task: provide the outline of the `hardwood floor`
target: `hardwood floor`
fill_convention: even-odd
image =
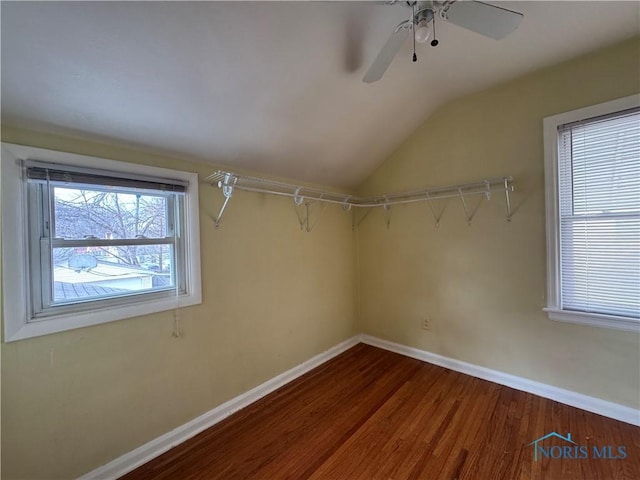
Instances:
[[[502,386],[365,345],[360,344],[122,478],[129,480],[156,479],[403,479],[626,479],[640,479],[640,428]],[[527,444],[553,431],[565,436],[570,432],[572,440],[587,451],[589,458],[547,458],[539,450],[539,459],[534,462],[534,447]],[[575,456],[580,454],[570,443],[550,437],[541,444],[551,456],[558,456],[564,446]],[[600,453],[606,445],[626,447],[626,459],[592,458],[594,445]]]

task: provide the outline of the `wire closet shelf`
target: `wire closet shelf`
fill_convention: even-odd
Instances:
[[[344,211],[349,211],[354,207],[358,209],[369,209],[380,207],[389,210],[391,206],[421,202],[428,202],[438,226],[439,219],[432,205],[433,201],[451,198],[460,198],[467,218],[467,222],[470,223],[476,209],[471,212],[464,197],[482,195],[489,201],[493,192],[504,193],[507,213],[507,221],[511,221],[511,208],[510,193],[514,190],[512,177],[508,176],[486,179],[475,182],[431,188],[366,197],[362,197],[257,177],[238,174],[222,170],[218,170],[206,178],[206,182],[221,189],[225,200],[215,221],[216,228],[218,227],[227,205],[235,190],[283,196],[292,198],[296,206],[308,206],[313,203],[336,204],[341,206]]]

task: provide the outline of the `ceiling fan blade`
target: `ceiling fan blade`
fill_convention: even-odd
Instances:
[[[448,8],[442,11],[442,18],[449,22],[488,37],[498,40],[503,38],[516,29],[519,25],[523,17],[521,13],[516,12],[492,5],[476,1],[457,1],[448,5]]]
[[[377,81],[381,78],[410,33],[412,25],[409,20],[397,26],[393,33],[375,59],[363,78],[363,82],[370,83]]]

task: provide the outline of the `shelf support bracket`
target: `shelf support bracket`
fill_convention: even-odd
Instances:
[[[462,188],[458,188],[458,191],[463,207],[467,221],[467,225],[470,226],[474,217],[478,210],[484,198],[490,199],[490,194],[489,189],[485,194],[481,196],[474,209],[470,211],[466,202]]]
[[[361,209],[355,209],[353,214],[353,218],[352,227],[354,230],[361,225],[361,224],[368,215],[373,209],[374,208],[366,208],[364,214],[360,216],[359,217],[358,213]]]
[[[507,216],[507,222],[511,222],[512,213],[511,209],[510,192],[511,191],[513,187],[509,185],[509,181],[506,177],[504,180],[504,187],[506,204]]]
[[[458,188],[459,197],[460,197],[464,211],[466,219],[467,219],[467,225],[471,226],[471,221],[473,217],[473,212],[470,216],[469,212],[464,196],[464,195],[461,188]]]
[[[440,221],[446,207],[446,202],[444,205],[441,210],[439,214],[436,214],[436,212],[432,204],[432,200],[435,200],[430,196],[429,192],[426,192],[425,195],[428,200],[428,204],[435,222],[435,227],[439,229],[440,223]]]
[[[385,201],[383,205],[383,211],[385,219],[387,229],[391,228],[390,227],[391,213],[391,207],[388,202],[388,198],[386,196],[384,197]]]
[[[224,183],[220,181],[219,187],[223,188],[222,189],[223,195],[225,199],[217,216],[213,219],[214,221],[215,229],[219,229],[220,224],[221,220],[229,201],[233,195],[234,188],[233,184],[229,184],[232,182],[232,177],[228,175],[225,178]]]
[[[296,204],[296,212],[301,229],[309,233],[313,230],[319,221],[322,216],[327,205],[326,203],[322,203],[320,210],[316,219],[313,223],[311,223],[312,207],[314,202],[310,201],[306,201],[304,204],[304,218],[300,214],[300,210]]]

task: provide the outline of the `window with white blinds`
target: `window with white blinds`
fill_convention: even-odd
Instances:
[[[5,297],[14,300],[3,304],[4,341],[8,342],[170,310],[201,303],[198,174],[18,145],[3,144],[1,168],[3,255],[2,272]]]
[[[558,170],[559,192],[561,304],[563,309],[640,318],[640,109],[631,109],[622,112],[560,126],[558,130]]]
[[[547,237],[547,305],[545,309],[551,319],[608,328],[640,332],[640,94],[544,118]]]

